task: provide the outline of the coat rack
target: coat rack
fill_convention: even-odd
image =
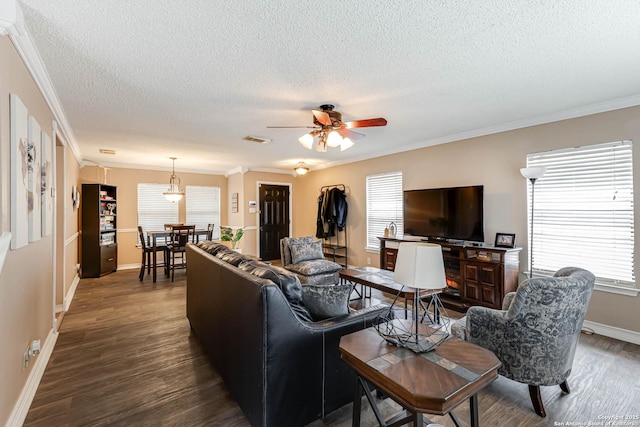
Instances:
[[[323,251],[326,258],[341,265],[346,269],[348,265],[348,260],[347,255],[348,251],[347,246],[347,236],[346,219],[345,222],[345,226],[341,232],[335,225],[335,232],[333,236],[319,236],[317,231],[316,236],[324,239],[323,246]],[[343,184],[324,185],[320,189],[321,194],[326,193],[335,188],[340,189],[346,196],[346,186]],[[317,208],[321,211],[321,205]],[[318,212],[318,218],[322,215]],[[318,223],[318,227],[322,227],[322,225]]]

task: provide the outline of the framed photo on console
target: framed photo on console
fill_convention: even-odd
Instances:
[[[504,233],[496,233],[495,242],[494,247],[514,248],[515,246],[516,238],[516,234]]]

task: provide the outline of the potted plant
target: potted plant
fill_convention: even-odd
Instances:
[[[228,227],[220,226],[220,236],[221,241],[227,241],[231,242],[232,249],[239,252],[242,250],[236,247],[239,241],[243,236],[244,232],[244,227],[238,228],[234,233],[232,227]]]

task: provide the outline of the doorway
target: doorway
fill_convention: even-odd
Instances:
[[[290,224],[290,186],[274,184],[258,183],[259,211],[259,255],[262,260],[273,260],[280,259],[280,239],[289,236]]]

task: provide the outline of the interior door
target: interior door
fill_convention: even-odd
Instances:
[[[289,235],[289,225],[290,221],[289,212],[289,187],[280,185],[260,184],[259,191],[260,226],[259,230],[260,246],[260,252],[259,256],[264,260],[271,260],[280,259],[280,248],[279,243],[280,239]]]

